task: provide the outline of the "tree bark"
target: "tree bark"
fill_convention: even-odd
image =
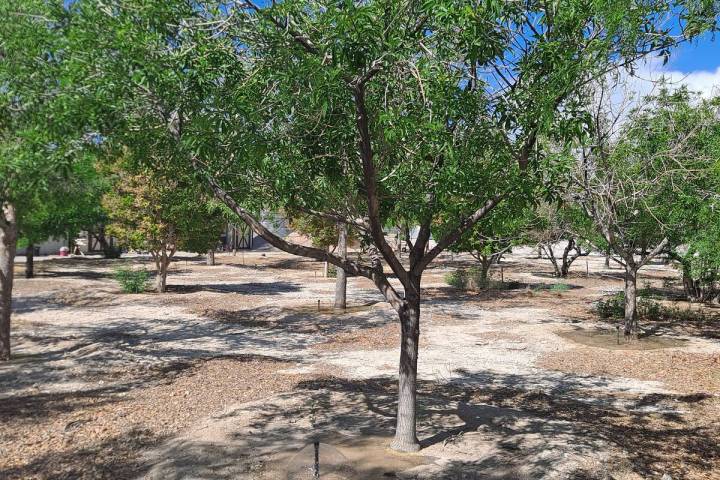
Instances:
[[[29,279],[34,278],[34,244],[30,242],[26,248],[25,278]]]
[[[489,271],[493,262],[493,256],[482,256],[480,259],[480,284],[476,287],[483,289],[487,288],[489,285]]]
[[[415,452],[421,448],[416,433],[416,400],[418,353],[420,328],[420,296],[413,293],[408,294],[406,289],[407,297],[399,312],[401,327],[401,341],[399,371],[398,400],[397,417],[395,436],[391,444],[391,449],[403,452]],[[419,280],[416,289],[419,293]]]
[[[211,249],[207,251],[206,262],[207,266],[214,266],[215,264],[215,254],[214,250]]]
[[[336,267],[336,279],[335,294],[334,309],[346,309],[347,274],[344,269],[340,267]],[[343,261],[347,259],[347,226],[343,223],[338,223],[338,234],[337,253]]]
[[[170,260],[165,251],[164,250],[158,254],[156,261],[156,268],[157,266],[155,286],[157,293],[165,293],[167,285],[167,275],[168,267]]]
[[[634,336],[637,335],[638,322],[637,313],[637,269],[633,266],[627,264],[625,275],[625,288],[624,292],[625,296],[624,305],[624,333],[626,337]]]
[[[11,204],[0,205],[0,360],[9,360],[11,352],[10,337],[13,280],[14,272],[14,262],[17,245],[17,228],[15,207]]]

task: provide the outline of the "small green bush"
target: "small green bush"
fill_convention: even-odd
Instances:
[[[667,310],[667,307],[663,307],[661,304],[648,298],[640,297],[637,304],[638,311],[638,315],[642,318],[654,319],[658,319],[662,317],[664,310]]]
[[[116,259],[121,257],[122,253],[122,249],[116,246],[109,246],[103,250],[104,258],[109,259]]]
[[[481,269],[476,267],[472,267],[467,269],[459,269],[445,275],[445,282],[449,285],[458,289],[475,291],[487,289],[503,289],[507,286],[499,282],[491,280],[489,271],[487,278],[483,278]]]
[[[624,292],[619,292],[606,299],[602,299],[597,302],[595,309],[599,316],[604,319],[615,318],[623,318],[624,314]]]
[[[149,272],[145,270],[135,270],[126,267],[122,267],[115,270],[114,275],[114,279],[120,284],[121,288],[124,293],[141,293],[145,291],[149,277]]]
[[[656,301],[649,298],[639,297],[637,303],[637,312],[639,317],[643,319],[688,322],[704,321],[707,317],[703,312],[695,310],[682,308],[677,306],[666,306]],[[610,319],[610,318],[617,319],[624,317],[624,292],[619,292],[611,297],[599,300],[596,305],[595,310],[601,318]]]
[[[467,289],[468,282],[467,281],[467,275],[466,271],[462,270],[457,270],[457,271],[449,273],[445,275],[445,282],[449,285],[455,288],[462,289]]]
[[[558,294],[559,295],[570,290],[570,286],[568,284],[564,283],[555,283],[557,284],[553,284],[550,288],[550,292],[551,291]]]

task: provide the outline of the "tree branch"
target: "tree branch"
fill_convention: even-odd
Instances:
[[[666,236],[656,247],[643,258],[640,261],[637,265],[637,269],[638,269],[646,265],[665,248],[669,242],[669,240]]]
[[[389,282],[380,265],[375,268],[339,257],[323,249],[299,245],[287,241],[272,232],[263,225],[249,212],[238,204],[213,178],[208,175],[207,180],[216,198],[221,201],[246,223],[252,228],[254,232],[276,248],[291,254],[314,259],[320,261],[326,261],[352,274],[362,276],[372,280],[388,302],[398,311],[403,308],[404,302]]]
[[[420,274],[434,258],[436,258],[441,252],[454,243],[468,230],[471,228],[486,215],[504,198],[506,194],[497,194],[471,215],[463,220],[434,246],[417,264],[412,267],[411,274]]]
[[[369,130],[369,120],[365,105],[364,88],[361,84],[353,89],[356,112],[356,124],[359,135],[359,147],[363,170],[363,174],[368,206],[368,215],[371,237],[385,260],[406,289],[410,285],[407,272],[397,258],[384,236],[383,226],[380,221],[379,202],[377,187],[377,179]]]

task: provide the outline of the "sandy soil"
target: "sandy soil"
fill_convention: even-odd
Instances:
[[[530,251],[518,251],[504,261],[502,275],[514,288],[467,294],[448,287],[442,277],[452,269],[472,262],[466,257],[445,258],[425,274],[420,360],[419,435],[424,448],[418,455],[398,455],[386,449],[392,431],[399,331],[394,314],[367,279],[350,278],[348,311],[331,311],[333,280],[321,278],[322,264],[275,252],[217,255],[218,266],[206,266],[201,258],[189,257],[174,261],[167,294],[121,295],[110,275],[122,263],[150,269],[147,259],[56,259],[38,262],[38,278],[17,280],[14,326],[14,360],[0,366],[0,478],[72,479],[77,478],[236,478],[259,479],[306,478],[317,440],[325,478],[381,478],[456,479],[460,478],[629,479],[658,478],[720,479],[720,325],[711,314],[704,323],[651,322],[656,338],[620,347],[613,344],[614,325],[596,319],[593,302],[622,288],[619,269],[605,270],[600,257],[579,260],[570,279],[555,280],[548,261],[529,258]],[[647,266],[639,281],[673,302],[678,296],[677,272],[660,264]],[[550,290],[554,283],[567,283],[566,292]]]

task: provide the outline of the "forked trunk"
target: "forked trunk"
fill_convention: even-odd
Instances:
[[[344,268],[336,267],[336,279],[335,294],[334,309],[346,309],[347,276]],[[338,236],[337,253],[343,260],[347,260],[347,226],[341,222],[338,226]]]
[[[29,243],[26,249],[25,277],[26,278],[30,279],[34,277],[34,244]]]
[[[208,250],[206,258],[206,264],[209,266],[214,266],[215,264],[215,254],[214,250],[210,249],[212,250]]]
[[[0,232],[0,360],[9,360],[11,352],[10,341],[13,277],[14,261],[17,245],[17,226],[14,207],[9,204],[1,205]]]
[[[401,341],[399,371],[398,406],[395,436],[391,444],[391,449],[403,452],[415,452],[421,448],[416,433],[416,398],[418,354],[419,340],[420,300],[419,296],[408,295],[404,305],[399,314],[401,326]],[[417,289],[419,293],[419,284]]]
[[[626,337],[637,335],[638,324],[637,303],[637,272],[635,268],[630,266],[626,266],[625,279],[625,288],[624,292],[625,296],[624,305],[624,333]]]

